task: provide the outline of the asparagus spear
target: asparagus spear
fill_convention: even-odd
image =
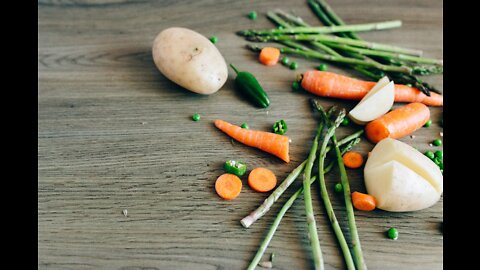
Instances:
[[[315,13],[318,13],[314,10],[317,9],[319,13],[322,13],[321,10],[322,8],[326,13],[327,18],[329,19],[330,25],[345,25],[345,24],[342,19],[338,16],[336,14],[330,6],[323,0],[317,0],[315,4],[316,4],[317,8],[311,6]],[[350,38],[360,40],[361,38],[354,33],[352,32],[348,32],[346,33]],[[315,1],[309,0],[309,4]]]
[[[250,227],[254,222],[265,215],[269,211],[272,206],[280,197],[292,183],[293,183],[303,170],[307,161],[305,160],[291,172],[279,186],[270,194],[258,208],[253,211],[247,216],[240,221],[242,225],[246,228]],[[364,132],[363,128],[356,132],[344,138],[338,142],[341,147],[346,144],[348,145],[344,148],[348,148],[352,142],[359,143],[356,141]],[[328,152],[331,150],[331,146],[328,146],[326,151]],[[325,168],[325,174],[331,169]]]
[[[303,194],[303,186],[301,186],[285,203],[277,215],[274,221],[270,227],[265,237],[251,262],[246,270],[253,270],[260,261],[276,231],[282,219],[286,213],[290,208],[298,197]],[[346,140],[347,138],[351,137],[352,139],[348,141],[347,145],[342,149],[342,154],[348,151],[356,144],[360,142],[360,138],[353,136],[353,134],[348,137],[344,138],[342,141]],[[332,160],[325,168],[325,174],[329,172],[334,166],[334,162]],[[312,176],[310,184],[313,184],[316,180],[316,176]]]
[[[395,28],[401,26],[401,21],[397,20],[389,21],[373,23],[347,25],[322,27],[296,27],[280,29],[261,29],[257,30],[253,29],[245,30],[237,32],[237,34],[244,36],[261,35],[288,34],[309,33],[316,33],[321,34],[341,32],[358,31],[364,31],[381,30]]]

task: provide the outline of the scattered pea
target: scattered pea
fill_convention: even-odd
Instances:
[[[398,230],[395,228],[390,228],[387,232],[388,238],[392,239],[393,240],[397,240],[398,238],[398,234],[399,236]]]
[[[321,64],[316,68],[320,71],[326,71],[327,69],[327,65],[325,64]]]
[[[285,28],[281,25],[280,25],[276,28],[279,29],[283,29]]]
[[[216,36],[212,36],[211,35],[210,40],[213,44],[216,44],[218,42],[218,38]]]
[[[405,86],[412,87],[412,84],[408,83],[409,84],[405,84],[407,85]]]
[[[195,115],[194,113],[192,117],[193,121],[199,121],[201,117],[200,116],[198,113],[195,113]]]
[[[436,150],[438,151],[435,151],[434,155],[436,158],[443,159],[443,152],[440,150]]]
[[[284,56],[281,60],[281,63],[285,65],[288,65],[290,63],[290,59],[288,57]]]
[[[435,146],[441,146],[442,144],[442,140],[440,139],[436,139],[431,143]]]
[[[434,153],[431,151],[427,151],[423,154],[426,156],[430,159],[433,160],[435,157]]]
[[[248,18],[252,20],[256,20],[257,16],[257,12],[256,11],[252,11],[248,13]]]
[[[242,123],[241,128],[248,129],[249,129],[249,127],[247,123]]]
[[[433,161],[437,166],[440,166],[441,162],[442,164],[441,160],[437,159],[439,158],[434,158]]]
[[[292,84],[292,89],[296,91],[300,89],[300,85],[298,81],[294,81]]]
[[[424,127],[430,127],[432,123],[432,121],[430,118],[424,125]]]
[[[335,192],[339,193],[343,191],[343,187],[341,183],[337,183],[336,185],[335,183],[334,190]]]
[[[298,67],[298,63],[294,61],[292,61],[289,67],[291,68],[289,69],[296,70]]]
[[[347,118],[344,118],[341,123],[342,126],[347,126],[350,122],[351,121]]]

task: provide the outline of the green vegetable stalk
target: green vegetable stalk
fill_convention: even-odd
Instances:
[[[269,106],[270,102],[269,98],[267,94],[261,86],[258,81],[253,74],[243,71],[239,72],[231,63],[230,65],[237,75],[235,79],[235,86],[246,96],[251,100],[254,104],[263,108],[267,108]]]

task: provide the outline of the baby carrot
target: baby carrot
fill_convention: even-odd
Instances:
[[[276,187],[277,181],[275,174],[270,170],[266,168],[260,167],[251,171],[248,177],[248,183],[251,188],[258,192],[267,192]]]
[[[280,50],[277,48],[270,47],[266,47],[262,49],[259,55],[259,61],[263,64],[269,66],[277,64],[278,61],[280,56]]]
[[[393,138],[395,139],[403,137],[410,134],[419,129],[427,122],[430,117],[430,112],[427,106],[421,103],[411,103],[401,107],[400,107],[367,124],[365,128],[366,136],[371,142],[376,143],[385,138]]]
[[[289,140],[288,136],[276,134],[275,133],[245,129],[222,120],[217,119],[214,123],[217,128],[218,128],[236,140],[246,145],[257,148],[263,151],[267,152],[276,156],[288,163],[290,161],[289,154]]]
[[[349,168],[354,169],[361,167],[363,164],[363,158],[361,154],[357,152],[351,151],[347,151],[343,156],[343,161],[345,166]]]
[[[353,192],[351,196],[352,198],[352,202],[355,208],[362,211],[371,211],[375,209],[376,207],[376,202],[374,197],[368,194],[366,194],[358,192]]]
[[[227,173],[225,173],[218,177],[215,184],[215,189],[218,195],[222,198],[226,200],[232,200],[236,198],[240,193],[242,187],[242,183],[240,179],[240,178],[233,174]]]
[[[372,89],[376,82],[368,81],[363,81],[331,72],[312,70],[304,73],[301,80],[301,86],[306,90],[318,96],[338,98],[354,100],[360,100]],[[399,84],[395,84],[395,102],[418,102],[430,106],[443,106],[443,96],[433,92],[428,96],[423,93],[418,89],[414,87]]]

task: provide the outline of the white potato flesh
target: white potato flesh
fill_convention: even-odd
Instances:
[[[422,210],[435,204],[439,199],[441,194],[427,181],[422,177],[406,166],[396,161],[390,161],[386,163],[369,170],[365,170],[365,178],[369,179],[366,183],[366,187],[369,194],[376,198],[377,208],[387,211],[398,212]]]
[[[374,92],[371,96],[370,94],[365,100],[365,96],[349,113],[349,116],[355,123],[360,124],[365,124],[378,118],[388,112],[393,105],[395,96],[394,87],[394,83],[395,82],[391,81]]]
[[[157,67],[167,78],[190,91],[197,93],[206,95],[215,93],[223,86],[227,79],[228,75],[228,70],[227,65],[223,57],[216,47],[212,42],[202,35],[190,29],[178,27],[173,27],[164,30],[158,34],[153,43],[152,53],[154,61]]]
[[[385,76],[381,78],[372,88],[362,99],[359,103],[361,103],[367,99],[368,97],[372,95],[385,86],[390,82],[387,76]]]
[[[365,185],[368,193],[376,198],[379,204],[378,208],[389,211],[413,211],[423,209],[431,206],[438,200],[443,192],[443,176],[437,165],[427,157],[409,145],[400,141],[390,138],[386,138],[377,143],[366,162],[364,170]],[[404,202],[408,198],[410,202]],[[423,194],[419,197],[418,193]],[[403,185],[401,188],[397,186]]]

